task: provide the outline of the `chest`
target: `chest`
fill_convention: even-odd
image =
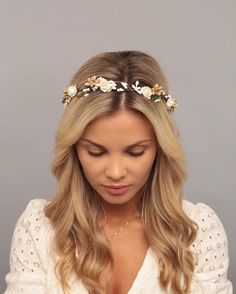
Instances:
[[[112,270],[109,264],[102,272],[99,279],[100,284],[105,287],[107,284],[106,292],[110,294],[127,294],[131,288],[142,266],[147,255],[148,243],[144,240],[137,243],[129,244],[126,246],[118,243],[113,245],[111,250],[114,261],[114,266]],[[110,283],[108,281],[110,277]]]

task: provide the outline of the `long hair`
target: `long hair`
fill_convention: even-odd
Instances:
[[[108,244],[98,225],[97,221],[104,212],[96,192],[86,179],[81,166],[75,149],[75,145],[82,135],[88,124],[97,118],[125,109],[144,115],[151,122],[158,144],[158,151],[148,179],[143,187],[140,205],[144,228],[148,243],[155,253],[160,269],[159,283],[163,290],[171,289],[171,293],[189,293],[194,270],[195,259],[189,247],[196,237],[197,231],[197,224],[189,218],[183,209],[183,186],[187,177],[187,171],[184,153],[179,138],[179,132],[172,115],[168,111],[163,101],[155,103],[134,92],[121,92],[113,91],[105,93],[98,90],[87,96],[75,97],[66,108],[63,114],[55,139],[54,157],[51,163],[51,170],[58,183],[58,189],[51,201],[44,209],[45,214],[50,220],[54,230],[53,247],[58,259],[55,266],[55,271],[65,293],[70,293],[70,287],[69,280],[72,275],[81,280],[89,293],[104,294],[105,290],[98,282],[99,275],[108,264],[113,265],[112,255],[109,250]],[[101,76],[109,80],[128,82],[129,86],[138,80],[142,84],[151,87],[157,83],[162,86],[164,90],[168,92],[166,79],[158,62],[149,54],[139,51],[117,51],[97,54],[84,63],[70,81],[70,84],[75,84],[82,88],[86,79],[94,75]]]

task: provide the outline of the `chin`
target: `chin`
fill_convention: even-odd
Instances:
[[[106,204],[117,205],[124,205],[130,202],[132,200],[130,199],[126,199],[128,200],[122,199],[108,199],[110,200],[102,198],[102,201],[106,203]]]
[[[101,196],[101,193],[100,196],[101,200],[105,202],[106,203],[113,204],[117,204],[119,205],[128,203],[133,201],[136,198],[133,194],[133,196],[122,194],[124,195],[110,195],[106,196],[108,195]]]

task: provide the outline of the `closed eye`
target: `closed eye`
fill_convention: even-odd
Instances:
[[[144,151],[138,153],[128,152],[129,156],[130,155],[134,157],[138,157],[143,155],[144,153]],[[91,153],[93,152],[88,151],[88,154],[95,157],[99,157],[103,155],[105,152],[95,153]]]

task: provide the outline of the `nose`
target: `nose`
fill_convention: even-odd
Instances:
[[[125,177],[127,173],[127,169],[125,165],[125,164],[121,158],[117,156],[118,157],[113,157],[109,159],[106,169],[106,176],[113,179],[114,180],[118,180],[121,178]]]

